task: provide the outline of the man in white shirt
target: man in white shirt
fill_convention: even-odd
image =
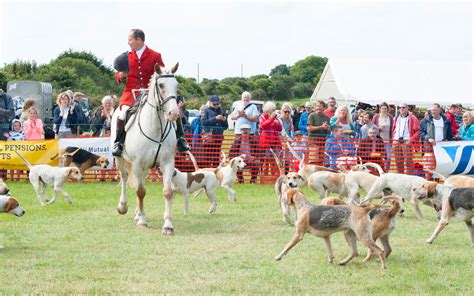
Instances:
[[[405,103],[401,103],[398,108],[399,113],[394,120],[393,131],[393,135],[394,157],[398,173],[414,174],[413,151],[414,153],[413,146],[419,144],[419,132],[420,128],[418,119],[412,113],[408,111],[408,105]],[[406,165],[406,171],[404,170]]]
[[[241,96],[241,102],[236,103],[235,108],[231,115],[231,119],[236,121],[235,126],[234,132],[237,136],[241,134],[241,126],[244,124],[248,124],[251,128],[250,135],[254,135],[256,132],[256,124],[259,117],[259,113],[257,108],[255,104],[250,103],[251,99],[251,95],[248,91],[244,91]]]
[[[435,103],[430,107],[430,114],[427,118],[422,120],[420,124],[420,130],[421,140],[426,141],[434,145],[439,141],[448,141],[453,140],[452,133],[451,124],[449,120],[445,115],[441,114],[441,108],[439,104]],[[424,152],[431,152],[431,146],[429,150]]]

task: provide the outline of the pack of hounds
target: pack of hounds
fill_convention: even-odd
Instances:
[[[395,228],[397,215],[404,213],[404,201],[408,200],[413,207],[418,220],[424,219],[419,204],[423,203],[436,211],[440,221],[426,243],[432,243],[446,226],[450,218],[456,217],[467,225],[472,247],[474,247],[474,228],[471,221],[474,216],[474,178],[458,175],[447,178],[438,174],[444,185],[429,181],[421,177],[396,173],[387,173],[376,163],[357,164],[348,169],[341,166],[336,170],[307,163],[292,151],[295,158],[300,159],[299,172],[285,172],[279,158],[271,151],[281,174],[275,182],[274,188],[283,217],[283,221],[295,227],[295,234],[275,259],[280,260],[308,233],[323,238],[327,250],[328,262],[332,263],[334,258],[330,238],[333,233],[342,232],[350,248],[350,254],[338,264],[345,265],[358,255],[356,240],[360,240],[369,250],[364,262],[375,257],[379,258],[381,268],[386,268],[385,260],[393,252],[388,238]],[[77,147],[68,147],[58,151],[64,167],[57,167],[46,165],[31,165],[21,154],[17,153],[30,170],[29,179],[41,205],[55,202],[57,193],[61,193],[71,205],[73,199],[62,187],[68,179],[82,180],[85,170],[97,168],[106,168],[109,164],[107,159],[93,154]],[[193,154],[187,152],[195,167],[195,172],[182,172],[175,168],[172,180],[172,191],[184,195],[184,214],[189,214],[189,195],[196,197],[203,191],[210,201],[209,213],[215,214],[217,206],[216,190],[219,186],[227,190],[229,201],[236,202],[236,192],[232,185],[237,181],[237,171],[244,169],[246,165],[242,157],[235,157],[227,163],[224,152],[221,164],[216,168],[199,168]],[[11,194],[6,184],[0,179],[0,213],[8,213],[20,217],[26,213]],[[300,189],[306,185],[317,193],[322,201],[319,205],[312,204]],[[46,185],[53,187],[53,197],[49,200],[45,194]],[[364,199],[360,200],[360,188],[367,193]],[[382,204],[371,204],[372,199],[381,199]],[[376,168],[379,176],[372,174],[370,167]],[[329,193],[336,193],[339,197],[330,197]],[[376,245],[377,240],[383,247]]]

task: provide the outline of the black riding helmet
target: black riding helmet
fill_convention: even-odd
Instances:
[[[124,52],[115,58],[113,65],[114,69],[119,72],[124,72],[128,73],[129,71],[128,52]]]

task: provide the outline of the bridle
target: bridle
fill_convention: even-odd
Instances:
[[[176,128],[171,122],[167,120],[163,130],[163,124],[160,116],[159,119],[161,132],[161,136],[159,140],[156,140],[147,135],[143,130],[141,125],[140,118],[141,112],[145,104],[141,103],[141,107],[139,108],[138,115],[138,124],[140,132],[149,140],[159,145],[156,153],[152,167],[156,164],[156,161],[162,145],[167,138],[172,129]],[[146,103],[148,105],[157,111],[157,113],[163,112],[165,104],[172,100],[177,100],[177,96],[170,96],[163,98],[160,94],[158,84],[158,80],[161,78],[175,78],[174,74],[160,74],[155,80],[155,94],[158,98],[158,105],[154,105],[148,101],[148,93],[145,93],[143,99]]]
[[[155,80],[155,94],[158,98],[158,106],[155,106],[151,104],[148,100],[148,98],[146,101],[150,106],[157,109],[157,111],[162,111],[164,107],[164,105],[170,101],[171,99],[177,100],[177,97],[175,96],[169,96],[165,98],[163,98],[160,94],[158,90],[159,88],[158,84],[158,80],[161,78],[175,78],[175,75],[173,74],[160,74]]]

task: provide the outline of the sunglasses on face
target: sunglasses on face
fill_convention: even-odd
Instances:
[[[291,112],[289,111],[284,111],[285,114],[289,114]]]

